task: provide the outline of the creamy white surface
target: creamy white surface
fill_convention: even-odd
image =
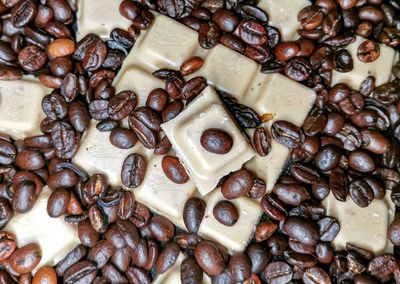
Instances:
[[[0,81],[0,132],[4,132],[10,135],[15,139],[21,139],[26,137],[40,134],[40,122],[45,116],[42,110],[42,98],[49,93],[49,90],[41,85],[38,80],[31,76],[25,76],[20,80],[4,81]]]
[[[36,243],[40,246],[42,253],[41,261],[34,271],[45,265],[52,266],[56,264],[62,259],[73,249],[80,243],[77,231],[77,226],[65,222],[63,216],[58,218],[51,218],[47,213],[47,201],[52,191],[47,187],[45,187],[37,199],[33,208],[28,213],[22,214],[16,214],[3,230],[13,233],[16,236],[18,248],[30,243]]]

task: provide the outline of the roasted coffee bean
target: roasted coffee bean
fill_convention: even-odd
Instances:
[[[207,21],[211,19],[212,13],[207,9],[203,7],[197,7],[199,8],[194,8],[191,13],[191,17],[192,16],[198,19],[205,21]]]
[[[278,120],[273,123],[271,129],[272,135],[275,140],[289,148],[295,148],[300,146],[304,141],[304,134],[300,128],[293,124],[287,121],[282,120]]]
[[[316,265],[317,261],[316,257],[310,254],[305,254],[289,251],[285,251],[284,256],[286,261],[290,264],[298,267],[305,268],[312,267]]]
[[[72,158],[75,154],[78,148],[78,139],[71,125],[65,122],[58,122],[54,124],[51,134],[53,142],[56,152],[57,157],[64,159],[68,159]]]
[[[182,76],[187,76],[195,72],[201,68],[204,62],[202,58],[195,56],[192,57],[184,61],[180,67],[180,71]]]
[[[202,238],[196,234],[194,233],[180,233],[182,234],[175,235],[174,240],[182,249],[187,250],[194,250],[198,243],[199,244],[202,240]]]
[[[386,152],[383,154],[382,159],[383,165],[389,168],[394,168],[400,161],[400,142],[396,138],[392,138],[390,141],[390,145]]]
[[[199,95],[207,86],[207,82],[205,78],[203,77],[198,76],[191,79],[187,82],[184,85],[181,91],[182,96],[184,99],[189,100],[193,99]]]
[[[22,169],[26,170],[30,170],[32,171],[37,170],[43,168],[45,164],[45,160],[43,156],[39,151],[27,150],[23,150],[17,154],[15,161],[16,165]]]
[[[267,42],[268,40],[267,33],[263,26],[257,22],[255,21],[249,20],[241,23],[238,28],[238,32],[239,36],[242,40],[248,44],[255,45],[261,45]]]
[[[216,23],[222,32],[230,33],[234,32],[237,27],[238,26],[240,21],[237,15],[233,12],[227,9],[219,9],[213,14],[212,19],[213,22]]]
[[[384,185],[381,181],[374,177],[370,176],[371,177],[364,177],[363,180],[368,184],[372,191],[375,199],[380,199],[384,198],[385,194],[386,194],[386,190]]]
[[[11,254],[15,251],[16,247],[16,241],[14,237],[15,236],[13,236],[7,232],[3,231],[0,231],[0,261],[4,260],[11,256]]]
[[[0,138],[0,164],[5,165],[9,165],[15,162],[15,159],[17,155],[17,150],[13,144],[7,141],[1,140]]]
[[[151,282],[150,278],[146,271],[140,268],[135,267],[131,266],[132,267],[128,267],[126,271],[126,276],[130,282],[128,283],[137,284],[150,284]]]
[[[366,63],[370,63],[376,60],[380,55],[380,45],[370,40],[367,40],[360,44],[357,51],[357,56],[360,61]]]
[[[32,271],[39,263],[41,259],[42,255],[41,250],[38,244],[32,243],[24,246],[15,250],[13,254],[11,255],[9,259],[11,267],[18,273],[24,274]]]
[[[123,191],[123,195],[121,200],[119,204],[118,211],[118,217],[123,220],[127,220],[128,218],[132,216],[134,210],[135,204],[135,199],[133,193],[130,191]]]
[[[65,272],[64,277],[64,283],[66,284],[70,284],[78,282],[79,283],[92,283],[95,278],[97,274],[97,270],[96,266],[93,262],[86,260],[84,260],[77,263],[72,266]]]
[[[258,178],[254,178],[253,186],[252,187],[248,193],[248,196],[253,199],[258,199],[265,195],[266,189],[266,184],[264,180]]]
[[[285,75],[294,80],[300,82],[307,80],[310,78],[312,68],[310,64],[306,60],[302,58],[297,57],[289,60],[284,69]]]
[[[109,132],[113,130],[114,129],[118,128],[119,124],[118,122],[110,119],[105,119],[107,120],[103,120],[98,123],[97,122],[96,128],[98,131],[103,132]]]
[[[388,232],[388,238],[395,246],[399,246],[397,245],[400,244],[400,219],[398,218],[396,218],[390,225]]]
[[[150,218],[150,212],[148,208],[142,204],[138,202],[136,202],[135,205],[134,210],[130,219],[130,220],[136,227],[141,228],[147,225],[148,221]]]
[[[315,164],[322,172],[331,170],[337,167],[340,161],[340,156],[341,158],[342,153],[341,149],[337,146],[332,144],[322,147],[318,153],[315,158]]]
[[[224,258],[218,247],[213,243],[209,241],[201,241],[197,246],[195,250],[195,256],[196,260],[199,265],[207,274],[211,276],[215,276],[220,274],[224,271],[226,267],[226,263]]]
[[[298,217],[288,217],[283,226],[283,230],[287,235],[301,243],[307,245],[314,245],[318,242],[319,236],[318,231],[315,223],[307,219],[302,218]]]
[[[140,186],[144,179],[146,172],[147,167],[147,163],[145,159],[141,154],[136,153],[128,156],[124,161],[121,174],[121,179],[124,185],[129,188],[134,188]]]
[[[60,170],[51,174],[48,179],[47,181],[47,185],[48,185],[50,189],[54,190],[58,188],[69,188],[73,187],[78,183],[79,179],[75,172],[69,169],[63,169],[65,170]]]
[[[296,163],[292,166],[291,170],[291,174],[298,180],[305,183],[309,184],[313,184],[317,183],[320,179],[320,175],[319,172],[312,167],[308,165]]]
[[[173,73],[167,76],[165,83],[165,89],[169,96],[175,100],[180,99],[182,99],[182,95],[181,91],[185,83],[183,78],[182,78],[180,74]],[[175,72],[177,71],[172,71]]]
[[[132,131],[128,129],[124,128],[119,128],[112,130],[110,134],[109,139],[112,145],[118,148],[123,149],[129,149],[136,145],[137,139],[137,138],[136,134]]]
[[[322,132],[325,128],[327,124],[327,116],[322,114],[318,114],[316,115],[309,115],[305,120],[303,124],[302,128],[305,134],[310,136],[314,136]]]
[[[109,101],[99,99],[101,100],[93,100],[89,105],[89,112],[91,117],[96,120],[104,120],[109,118],[108,107],[109,109]]]
[[[90,125],[90,116],[85,105],[81,102],[77,101],[76,102],[72,102],[69,106],[69,110],[68,114],[69,120],[72,125],[75,129],[75,130],[79,132],[83,132],[88,129],[89,129]]]
[[[221,190],[222,195],[227,199],[235,199],[245,195],[250,191],[254,183],[254,179],[252,175],[247,169],[242,169],[237,171],[232,174],[222,183]]]
[[[203,132],[200,139],[200,142],[203,148],[212,153],[217,154],[225,154],[229,152],[232,148],[233,144],[233,140],[231,136],[226,132],[222,130],[218,129],[213,129],[211,128],[204,131]]]
[[[337,167],[331,171],[331,173],[329,181],[329,187],[331,190],[333,194],[336,199],[343,202],[346,200],[348,187],[347,182],[348,184],[348,180],[342,168]]]
[[[220,31],[217,25],[218,24],[212,23],[214,22],[210,22],[208,23],[204,23],[200,25],[199,34],[198,39],[200,46],[206,49],[209,49],[215,46],[219,43],[220,37]]]
[[[149,224],[149,228],[152,233],[156,239],[162,242],[166,242],[172,239],[174,235],[175,231],[174,225],[167,219],[165,217],[161,216],[155,216],[150,219]]]
[[[215,205],[213,209],[213,215],[216,220],[222,224],[226,226],[231,226],[235,225],[239,218],[239,212],[237,208],[232,202],[224,200],[222,200]]]
[[[64,98],[60,95],[56,93],[54,93],[44,97],[42,101],[42,108],[46,115],[53,120],[61,120],[65,118],[68,114],[68,106]]]
[[[69,39],[64,38],[62,39],[57,39],[55,40],[47,46],[47,54],[50,59],[66,56],[73,54],[75,50],[75,42]]]
[[[115,120],[121,120],[128,116],[133,110],[136,107],[137,103],[137,99],[135,93],[134,93],[130,91],[122,91],[111,98],[108,107],[108,113],[110,117],[111,118]]]
[[[360,275],[355,275],[353,280],[355,284],[378,284],[377,280],[376,280],[372,277],[365,274],[358,274]]]
[[[156,145],[158,141],[158,139],[154,131],[149,128],[141,119],[141,115],[136,114],[134,115],[129,116],[129,124],[130,128],[134,131],[138,138],[141,143],[147,148],[151,149],[155,148]]]
[[[309,193],[305,187],[299,184],[281,184],[279,183],[274,186],[273,191],[280,200],[286,204],[295,206],[299,205],[306,200],[310,199],[311,197]]]
[[[9,201],[3,198],[0,198],[0,228],[2,228],[10,221],[14,214],[13,210]]]
[[[355,203],[356,204],[360,207],[367,207],[371,202],[374,198],[374,193],[368,183],[363,180],[359,179],[350,183],[349,188],[349,192],[351,197]]]
[[[139,107],[131,113],[130,118],[131,119],[135,119],[142,123],[149,129],[155,132],[160,132],[161,130],[161,119],[158,115],[158,114],[154,112],[151,108],[145,107]]]
[[[107,223],[107,218],[105,215],[104,211],[97,205],[93,205],[88,211],[88,215],[90,223],[96,232],[103,233],[105,232],[108,224]]]
[[[132,259],[135,266],[140,267],[144,267],[147,263],[149,260],[149,253],[148,246],[149,248],[147,241],[144,239],[140,239],[136,248],[135,249],[135,254],[132,255]]]
[[[266,240],[278,229],[278,225],[271,221],[267,220],[268,221],[261,222],[257,225],[255,233],[255,238],[257,242],[262,242]]]
[[[283,203],[277,198],[273,195],[269,194],[267,194],[262,198],[261,203],[261,207],[265,214],[270,218],[279,221],[284,221],[286,218],[288,214]]]
[[[37,11],[37,5],[34,1],[30,0],[26,0],[22,1],[19,1],[12,9],[11,14],[11,18],[12,24],[16,27],[20,28],[25,26],[35,18]]]
[[[372,111],[373,110],[364,109],[355,114],[350,117],[350,121],[356,126],[361,127],[373,127],[376,125],[377,121],[377,116],[376,112]]]
[[[201,199],[196,197],[192,197],[187,200],[184,207],[183,212],[183,219],[186,227],[189,232],[196,233],[198,232],[201,222],[204,216],[206,207],[206,203],[205,201]]]
[[[94,41],[88,45],[82,62],[82,67],[86,70],[90,72],[97,70],[102,66],[105,61],[107,53],[107,45],[100,40],[95,40],[97,41]]]
[[[268,134],[265,128],[261,127],[259,127],[254,131],[253,135],[253,139],[254,147],[258,155],[263,156],[267,156],[271,150],[272,146],[271,142],[272,144],[271,138]]]
[[[162,112],[166,106],[168,102],[168,96],[167,92],[163,89],[159,88],[152,90],[149,94],[146,101],[146,106],[157,112]]]
[[[293,239],[289,239],[288,241],[288,245],[290,249],[294,252],[301,254],[314,254],[316,249],[316,246],[309,246],[302,244],[299,242]],[[297,258],[296,256],[295,258]],[[286,256],[286,253],[285,254]]]
[[[44,66],[47,60],[47,56],[45,52],[38,47],[34,45],[28,45],[19,52],[18,57],[18,61],[20,65],[24,70],[28,72],[32,72],[38,70]]]
[[[183,260],[180,266],[180,275],[181,283],[184,284],[201,284],[203,280],[203,272],[199,265],[197,263],[195,259],[191,257],[188,257],[184,260]]]
[[[173,266],[173,265],[176,261],[179,255],[180,251],[178,245],[173,242],[171,242],[166,245],[160,253],[155,265],[156,270],[158,274],[164,273],[166,271]]]
[[[225,34],[221,36],[220,41],[222,44],[232,49],[242,53],[245,52],[246,46],[246,44],[239,38],[230,34]]]
[[[313,267],[305,269],[302,279],[303,280],[305,284],[324,283],[328,284],[332,284],[332,282],[328,273],[323,270],[322,268],[316,267]]]
[[[323,13],[319,7],[317,6],[311,5],[302,9],[298,14],[297,18],[299,22],[300,22],[304,29],[308,30],[312,30],[314,29],[321,24],[324,17]]]
[[[320,234],[320,240],[323,241],[328,242],[332,242],[339,232],[340,230],[340,226],[336,219],[330,217],[326,217],[318,221],[319,228]]]
[[[14,187],[14,191],[12,199],[12,209],[19,213],[26,213],[32,209],[36,200],[36,195],[37,189],[35,185],[36,184],[31,181],[24,181],[17,183]]]
[[[292,280],[293,276],[293,271],[292,269],[287,263],[279,261],[275,261],[270,263],[263,269],[261,276],[267,283],[288,283]]]
[[[56,265],[55,269],[56,271],[58,276],[63,276],[65,272],[66,271],[73,265],[80,261],[81,260],[86,256],[86,248],[81,244],[80,244],[71,251]]]
[[[175,183],[179,184],[183,184],[187,182],[189,179],[189,177],[185,169],[178,159],[174,157],[169,156],[165,156],[162,160],[162,168],[164,173],[168,178],[169,179]]]
[[[32,284],[40,284],[44,283],[51,284],[56,284],[57,282],[57,275],[55,269],[50,266],[42,266],[35,274],[32,280]]]
[[[376,256],[375,258],[371,259],[369,263],[368,264],[368,273],[375,277],[383,280],[386,278],[390,277],[390,274],[396,269],[397,265],[396,260],[393,255],[389,254],[384,254],[380,256]]]
[[[343,146],[345,150],[352,151],[356,150],[357,148],[361,147],[362,143],[362,138],[360,133],[359,130],[352,125],[348,123],[346,123],[342,128],[342,129],[339,133],[335,134],[335,137],[339,139],[343,142],[344,146]]]
[[[100,269],[107,263],[114,253],[115,251],[115,247],[109,242],[105,240],[101,240],[93,247],[89,250],[88,256],[88,260],[92,261],[97,264],[97,268]]]
[[[349,72],[354,69],[353,68],[354,64],[353,59],[351,56],[351,55],[347,49],[342,49],[335,52],[334,57],[334,69],[339,72]]]
[[[65,189],[59,188],[55,190],[54,190],[50,196],[48,200],[47,207],[47,213],[48,213],[50,217],[55,218],[59,217],[67,212],[67,209],[70,201],[71,193]]]
[[[284,62],[296,56],[300,51],[300,46],[295,42],[283,42],[285,43],[280,43],[276,46],[275,51],[275,57],[280,61]]]
[[[358,171],[366,173],[374,171],[376,166],[374,161],[372,157],[367,153],[363,151],[359,150],[350,153],[349,158],[349,166],[354,169]]]
[[[246,253],[249,258],[251,262],[251,273],[258,273],[262,271],[263,269],[267,264],[270,258],[270,254],[269,253],[263,245],[256,243],[248,246],[246,250]]]
[[[274,233],[266,242],[267,246],[269,249],[270,254],[274,256],[283,256],[284,252],[287,250],[288,246],[288,240],[286,236],[280,233]]]
[[[249,258],[245,253],[241,252],[242,253],[236,253],[231,256],[227,269],[229,270],[233,277],[234,281],[241,283],[247,280],[251,277],[251,262]]]
[[[128,267],[131,262],[131,249],[127,247],[124,248],[118,249],[114,252],[114,253],[111,259],[111,263],[120,271],[125,273]]]
[[[168,104],[164,109],[161,114],[162,119],[164,123],[176,117],[183,109],[183,103],[179,100],[174,100],[174,101]]]
[[[119,7],[119,11],[121,15],[129,20],[133,20],[137,18],[138,17],[140,13],[140,9],[138,5],[134,2],[129,0],[124,0],[126,1],[122,1]]]

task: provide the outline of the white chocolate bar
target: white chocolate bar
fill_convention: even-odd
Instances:
[[[32,76],[24,76],[21,80],[5,81],[0,81],[0,132],[4,132],[16,139],[21,139],[30,136],[41,134],[40,127],[40,122],[45,116],[42,110],[42,100],[44,96],[51,92],[48,89],[44,87]]]
[[[94,33],[105,39],[109,38],[110,32],[115,28],[121,28],[126,30],[131,24],[131,21],[121,16],[119,12],[119,6],[122,0],[78,0],[77,25],[77,31],[76,35],[78,41],[88,34],[90,33]]]
[[[391,70],[397,58],[395,50],[392,48],[382,44],[380,44],[380,56],[374,61],[370,63],[364,63],[359,60],[357,56],[357,51],[360,44],[367,39],[357,36],[355,42],[347,46],[346,48],[352,56],[353,62],[353,67],[352,71],[343,73],[334,70],[332,76],[332,86],[338,83],[346,83],[350,87],[356,90],[358,90],[362,82],[369,76],[374,76],[376,79],[376,85],[378,86],[383,84],[389,81],[391,74]]]
[[[190,176],[194,181],[200,193],[205,195],[215,189],[220,179],[226,175],[241,168],[243,164],[252,158],[255,154],[254,150],[233,119],[223,105],[215,91],[211,87],[207,87],[188,107],[175,118],[164,124],[162,124],[162,128],[169,139],[177,154],[186,167]],[[228,153],[221,155],[209,152],[203,148],[200,142],[202,133],[209,128],[215,128],[220,129],[228,133],[233,138],[233,144],[232,148]]]
[[[157,276],[153,283],[156,284],[170,284],[177,283],[175,284],[181,283],[180,272],[181,267],[181,263],[185,260],[186,256],[182,253],[180,253],[176,261],[172,267],[164,273]],[[207,274],[203,272],[203,279],[202,284],[211,284],[211,280]]]
[[[221,243],[231,250],[236,251],[242,251],[247,247],[249,236],[251,236],[254,230],[256,225],[259,221],[261,214],[260,215],[261,210],[259,202],[246,197],[241,197],[230,201],[237,207],[239,214],[239,218],[235,225],[228,227],[218,222],[213,215],[213,208],[218,202],[225,199],[222,195],[220,188],[218,188],[206,196],[205,200],[207,204],[204,218],[199,229],[199,234],[204,237]]]
[[[301,28],[301,24],[298,22],[297,17],[298,13],[305,7],[311,5],[311,2],[307,0],[295,0],[297,1],[289,0],[260,0],[258,3],[258,7],[264,10],[268,14],[269,18],[269,24],[274,27],[278,28],[281,34],[283,41],[292,41],[298,39],[299,35],[297,34],[297,30]]]
[[[369,250],[378,255],[386,252],[393,253],[393,246],[387,237],[387,233],[390,223],[394,220],[395,206],[391,200],[390,196],[391,192],[387,191],[385,198],[382,200],[373,200],[368,207],[362,208],[357,206],[349,195],[346,202],[341,202],[335,199],[332,193],[322,202],[325,207],[327,215],[334,217],[340,222],[341,230],[333,242],[336,249],[340,250],[346,248],[346,243],[350,243],[359,247]]]
[[[52,191],[48,187],[44,187],[42,192],[37,199],[33,208],[28,213],[22,214],[16,214],[6,226],[3,230],[13,233],[16,236],[18,248],[30,243],[38,243],[42,252],[42,257],[40,262],[34,270],[35,273],[40,267],[47,265],[52,266],[56,264],[68,254],[73,249],[80,243],[77,231],[77,226],[68,223],[64,221],[64,217],[52,218],[47,214],[47,201]]]

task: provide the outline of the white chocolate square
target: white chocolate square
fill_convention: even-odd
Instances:
[[[4,132],[16,139],[21,139],[30,136],[41,134],[40,127],[41,120],[46,117],[42,110],[42,100],[44,96],[51,92],[48,89],[42,86],[36,79],[31,76],[24,76],[21,80],[5,81],[0,81],[0,132]]]
[[[131,25],[131,21],[121,16],[119,12],[119,5],[124,0],[78,0],[77,23],[77,32],[76,36],[78,41],[90,33],[93,33],[98,35],[104,39],[108,39],[111,31],[115,28],[121,28],[126,30]]]
[[[251,236],[262,214],[261,208],[258,202],[247,197],[241,197],[230,201],[237,207],[239,214],[239,218],[236,224],[230,227],[222,224],[215,219],[213,215],[213,208],[218,202],[225,199],[222,195],[220,188],[218,188],[208,195],[205,198],[207,205],[204,217],[199,229],[199,233],[202,237],[222,243],[229,251],[243,251],[246,247]]]
[[[177,154],[187,169],[190,176],[195,182],[200,193],[204,195],[215,189],[220,179],[231,172],[240,169],[244,163],[253,157],[255,153],[248,141],[225,108],[215,92],[211,87],[207,87],[195,100],[190,103],[188,107],[175,118],[166,123],[162,124],[162,128],[169,139]],[[232,148],[228,153],[220,155],[209,152],[202,147],[200,140],[202,133],[208,128],[215,128],[223,130],[229,134],[233,139],[233,144]]]
[[[264,10],[268,14],[269,18],[269,25],[273,26],[279,29],[283,41],[292,41],[298,39],[299,35],[297,34],[297,30],[301,28],[301,24],[298,22],[297,17],[298,13],[305,7],[311,5],[311,2],[307,0],[260,0],[258,3],[258,7]]]
[[[157,276],[153,283],[156,284],[175,284],[181,283],[180,272],[181,265],[182,263],[186,258],[186,256],[182,253],[180,253],[176,261],[172,267],[164,273]],[[203,272],[203,279],[202,284],[211,284],[211,280],[207,274]]]
[[[334,70],[332,74],[332,87],[338,83],[346,83],[350,87],[355,90],[359,90],[360,84],[369,76],[374,76],[376,79],[376,85],[378,86],[383,84],[389,81],[391,74],[391,69],[395,62],[396,58],[396,53],[394,49],[383,44],[379,44],[380,48],[380,56],[374,61],[370,63],[364,63],[359,60],[357,56],[357,52],[359,45],[367,39],[357,36],[355,42],[347,46],[346,48],[352,56],[353,62],[353,67],[352,71],[343,73]]]
[[[390,223],[394,220],[395,206],[391,200],[390,196],[391,192],[387,191],[385,198],[382,200],[373,200],[368,207],[364,208],[358,207],[348,195],[346,202],[341,202],[335,199],[332,193],[322,202],[325,207],[327,215],[334,217],[339,221],[341,228],[339,233],[333,242],[336,250],[345,249],[347,242],[362,248],[369,250],[378,255],[386,252],[393,253],[393,246],[387,237],[387,234]]]
[[[260,67],[256,62],[237,52],[229,48],[222,45],[218,45],[211,49],[205,59],[204,64],[200,70],[193,75],[196,76],[203,76],[208,80],[210,84],[237,97],[244,96],[250,85],[253,79],[258,72]]]
[[[42,192],[37,199],[33,208],[28,213],[22,214],[16,214],[7,225],[4,230],[12,233],[16,236],[18,248],[30,243],[38,243],[42,252],[42,257],[40,262],[34,271],[45,265],[53,266],[66,256],[69,252],[77,246],[80,242],[77,231],[77,226],[66,222],[63,217],[55,218],[51,218],[47,212],[47,200],[52,192],[48,187],[44,187]]]
[[[122,91],[129,90],[134,92],[137,96],[137,106],[144,106],[146,102],[149,93],[153,90],[157,88],[164,88],[165,84],[162,80],[157,78],[151,74],[133,65],[132,67],[125,69],[121,75],[119,75],[113,83],[117,93]]]

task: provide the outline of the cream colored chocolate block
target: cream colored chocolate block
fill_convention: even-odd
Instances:
[[[137,106],[144,106],[148,95],[151,91],[157,88],[165,88],[165,83],[151,74],[137,67],[133,66],[123,71],[123,73],[116,78],[113,83],[117,93],[123,91],[128,90],[132,91],[136,93],[138,102]]]
[[[199,236],[216,241],[222,244],[231,251],[243,251],[246,247],[255,228],[262,214],[260,206],[258,202],[247,197],[241,197],[230,201],[237,207],[239,214],[239,218],[236,224],[230,227],[220,223],[213,217],[213,208],[219,201],[224,200],[220,188],[218,188],[208,195],[205,198],[207,205],[204,217],[199,229]]]
[[[187,169],[190,176],[194,181],[200,193],[204,195],[213,190],[217,185],[220,179],[231,172],[240,169],[244,163],[253,157],[255,153],[252,147],[231,116],[226,110],[215,91],[211,87],[207,87],[189,106],[174,119],[166,123],[162,124],[162,128],[169,139],[179,157]],[[201,136],[204,131],[210,128],[214,128],[221,129],[230,134],[233,139],[233,145],[231,150],[226,154],[216,154],[209,152],[202,147],[200,141]]]
[[[359,45],[367,39],[357,36],[356,41],[346,47],[352,57],[353,61],[353,67],[352,71],[344,73],[339,72],[334,70],[332,76],[332,86],[338,83],[345,83],[353,89],[358,90],[362,82],[369,76],[374,76],[376,79],[376,85],[378,86],[388,82],[391,75],[391,71],[392,67],[395,62],[396,55],[394,49],[385,45],[380,44],[380,55],[377,60],[370,63],[364,63],[359,60],[357,56],[357,52]]]
[[[305,7],[311,5],[311,2],[307,0],[295,0],[297,1],[289,0],[261,0],[258,2],[258,6],[262,9],[268,14],[269,18],[269,24],[274,27],[278,28],[284,41],[290,41],[298,39],[299,35],[297,34],[297,30],[301,28],[301,26],[297,19],[298,13]]]
[[[339,222],[341,226],[341,230],[333,242],[336,249],[341,249],[345,248],[347,242],[365,249],[367,249],[378,255],[384,252],[388,252],[393,253],[393,246],[387,238],[387,233],[389,225],[393,221],[395,212],[395,207],[390,197],[390,191],[388,191],[384,200],[373,200],[369,206],[365,208],[358,207],[348,195],[346,202],[337,201],[331,193],[323,202],[326,209],[326,214],[336,218]]]
[[[200,70],[192,76],[202,76],[206,78],[210,84],[237,97],[245,96],[245,94],[251,84],[254,77],[259,72],[259,66],[257,63],[243,55],[242,55],[231,49],[222,45],[218,45],[211,49],[205,59],[204,64]]]
[[[101,132],[96,129],[97,122],[92,121],[90,129],[86,132],[82,138],[80,147],[78,153],[73,157],[73,162],[84,168],[89,174],[102,173],[106,175],[110,184],[116,186],[122,184],[120,175],[121,173],[122,165],[125,159],[129,154],[137,152],[144,148],[139,141],[132,149],[120,149],[113,146],[109,141],[110,132]]]
[[[76,226],[65,222],[63,217],[55,218],[51,218],[47,213],[47,201],[52,191],[47,187],[45,187],[39,196],[33,208],[28,213],[22,214],[16,214],[3,230],[13,233],[16,236],[18,248],[30,243],[37,243],[41,247],[42,257],[40,262],[33,272],[45,265],[52,266],[56,264],[70,252],[74,248],[80,243]]]
[[[184,206],[187,200],[196,193],[196,188],[194,182],[191,180],[183,184],[176,184],[167,178],[162,169],[161,164],[163,156],[152,155],[154,156],[149,157],[145,179],[140,187],[135,189],[132,189],[137,200],[142,203],[145,204],[157,213],[169,218],[173,223],[182,228],[185,228],[182,216]]]
[[[119,6],[122,0],[78,0],[77,25],[77,39],[78,41],[88,34],[92,33],[96,34],[105,39],[109,38],[110,32],[115,28],[127,29],[131,25],[131,21],[121,16],[119,12]]]
[[[273,187],[284,169],[289,157],[289,149],[283,145],[276,141],[272,139],[272,145],[270,153],[264,157],[257,155],[253,157],[250,161],[245,164],[245,167],[254,173],[257,177],[265,180],[267,192],[271,192]],[[251,130],[247,133],[251,133],[250,138],[255,130]]]
[[[24,138],[30,136],[41,134],[40,127],[40,122],[45,116],[42,110],[42,98],[49,93],[49,90],[41,85],[33,76],[24,76],[21,80],[7,81],[0,81],[0,132],[4,132],[16,139]]]
[[[267,124],[269,127],[275,120],[286,120],[298,126],[302,125],[313,105],[315,101],[316,95],[314,91],[278,73],[266,75],[268,74],[257,73],[251,84],[247,94],[237,99],[242,103],[251,107],[260,115],[268,114],[272,115],[272,119]]]
[[[157,276],[153,283],[156,284],[176,284],[181,283],[180,272],[181,264],[186,258],[186,256],[182,253],[180,253],[176,261],[172,267],[164,273]],[[211,280],[207,275],[206,273],[203,273],[203,279],[202,284],[211,284]]]

